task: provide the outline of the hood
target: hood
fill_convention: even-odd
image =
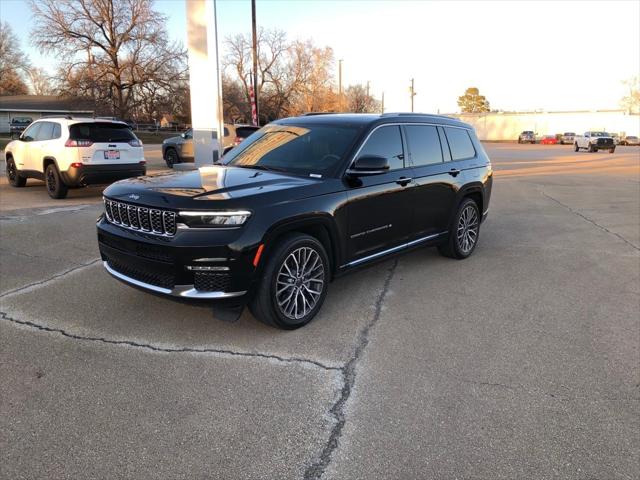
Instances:
[[[185,140],[183,138],[181,135],[177,136],[169,137],[163,140],[163,143],[177,143]]]
[[[317,179],[266,171],[235,167],[219,166],[207,166],[195,170],[166,172],[148,176],[132,178],[114,183],[105,190],[104,194],[110,198],[133,203],[166,207],[175,205],[181,207],[188,204],[193,208],[207,208],[207,203],[223,202],[231,208],[249,203],[255,203],[259,206],[314,196],[337,190],[340,179]]]

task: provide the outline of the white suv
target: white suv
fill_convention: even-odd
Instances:
[[[142,144],[125,122],[88,118],[54,117],[39,119],[31,124],[22,134],[19,139],[11,142],[5,147],[6,173],[10,184],[15,187],[24,187],[28,178],[44,179],[49,196],[57,199],[66,197],[68,188],[109,183],[122,179],[145,175],[146,169]]]

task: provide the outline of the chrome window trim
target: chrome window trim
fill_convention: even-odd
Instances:
[[[400,122],[386,123],[378,125],[370,131],[364,140],[360,145],[355,153],[350,160],[349,165],[345,171],[351,169],[355,161],[358,157],[361,151],[373,133],[380,128],[390,126],[417,125],[432,126],[436,126],[456,128],[466,130],[467,132],[471,131],[471,128],[463,126],[457,126],[449,125],[441,123],[429,122],[422,122],[415,121],[411,122]],[[405,167],[405,169],[413,166],[410,165]],[[403,146],[404,149],[404,143]],[[475,145],[474,148],[475,151]],[[477,151],[476,154],[477,157]]]

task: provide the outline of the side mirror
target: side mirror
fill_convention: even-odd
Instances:
[[[386,173],[389,169],[388,159],[382,156],[370,155],[357,158],[350,168],[347,170],[347,174],[357,177],[358,176],[365,176]]]

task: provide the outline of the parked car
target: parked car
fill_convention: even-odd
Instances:
[[[10,138],[13,139],[18,138],[22,133],[33,121],[31,117],[13,117],[10,122]]]
[[[635,146],[636,146],[640,145],[640,141],[638,137],[636,136],[625,136],[623,140],[621,142],[622,145]]]
[[[123,179],[145,175],[146,169],[142,144],[126,123],[88,118],[57,117],[37,120],[27,127],[18,140],[11,141],[5,148],[6,174],[10,184],[15,187],[24,187],[28,178],[33,178],[45,181],[47,192],[53,198],[59,199],[66,197],[69,188],[98,184],[104,184]]]
[[[546,135],[541,139],[540,143],[543,144],[552,144],[554,145],[558,143],[557,139],[555,135]]]
[[[310,321],[321,308],[331,279],[375,261],[418,246],[436,246],[443,255],[457,259],[468,258],[477,246],[481,222],[487,216],[492,188],[492,166],[471,125],[443,116],[412,114],[326,114],[278,120],[266,126],[228,153],[222,165],[116,182],[104,191],[105,212],[97,222],[99,250],[106,270],[117,279],[142,290],[183,299],[223,301],[238,308],[247,304],[256,317],[266,323],[286,330],[301,327]]]
[[[566,144],[570,145],[574,144],[575,136],[576,134],[573,132],[565,132],[561,137],[560,143],[563,145]]]
[[[179,136],[169,138],[164,140],[162,144],[162,149],[163,157],[169,168],[172,168],[175,163],[194,162],[193,136],[192,129],[188,129]],[[261,127],[249,125],[240,125],[224,124],[224,135],[223,142],[224,150],[223,154],[226,154],[229,150],[238,145],[246,138]]]
[[[524,143],[529,143],[534,144],[536,143],[536,139],[535,134],[533,131],[524,131],[519,135],[518,142],[519,144]]]
[[[574,143],[574,149],[577,153],[581,149],[585,149],[591,152],[596,152],[605,149],[611,153],[615,153],[615,144],[613,139],[607,132],[599,131],[588,131],[581,135],[576,135]]]

